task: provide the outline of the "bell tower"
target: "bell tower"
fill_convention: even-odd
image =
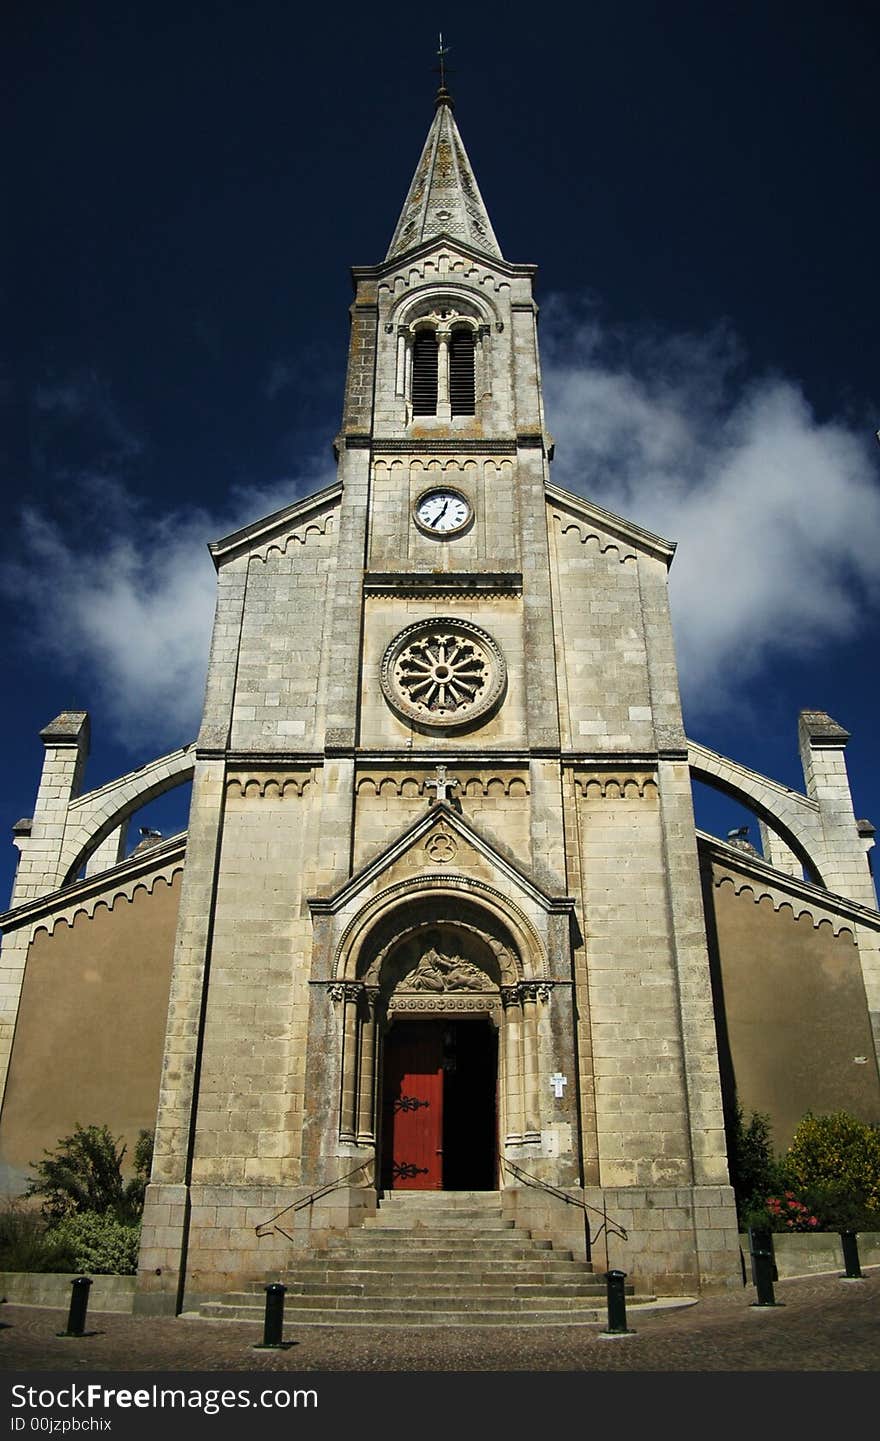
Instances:
[[[379,266],[357,267],[343,426],[335,445],[344,487],[342,533],[351,542],[352,588],[340,602],[333,643],[341,677],[360,670],[360,692],[340,681],[328,738],[333,745],[402,749],[443,760],[451,750],[468,754],[514,747],[532,771],[535,791],[546,787],[542,752],[560,746],[545,490],[552,447],[544,422],[533,292],[534,265],[510,264],[503,257],[457,126],[449,93],[439,90],[434,117],[385,260]],[[385,656],[392,630],[440,616],[478,626],[496,616],[505,633],[505,662],[474,633],[464,642],[478,651],[444,667],[405,647],[405,657]],[[543,859],[564,877],[562,830],[549,846],[542,826],[540,844]]]

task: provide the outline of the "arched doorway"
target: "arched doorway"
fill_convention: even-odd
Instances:
[[[556,1178],[576,1171],[573,1114],[560,1090],[553,1099],[540,1077],[559,1073],[561,1039],[571,1034],[567,988],[549,976],[545,947],[523,910],[478,879],[448,876],[416,879],[383,892],[350,920],[338,943],[328,995],[332,1010],[325,1013],[324,1061],[339,1056],[339,1097],[332,1133],[325,1130],[329,1116],[315,1113],[314,1129],[341,1158],[371,1154],[376,1187],[467,1190],[505,1188],[511,1183],[502,1163],[511,1159],[540,1162]],[[428,1122],[426,1100],[433,1103],[432,1129],[422,1136],[407,1130],[407,1121]]]
[[[389,948],[381,963],[381,1101],[379,1147],[382,1189],[493,1189],[497,1186],[498,1124],[498,1058],[497,1035],[500,1011],[501,964],[484,934],[467,924],[429,921],[415,927]]]

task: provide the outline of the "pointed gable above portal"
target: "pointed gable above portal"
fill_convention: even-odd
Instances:
[[[422,816],[405,826],[393,840],[338,886],[331,886],[306,902],[313,916],[344,912],[387,886],[405,886],[409,880],[423,891],[433,877],[426,876],[425,863],[439,862],[435,878],[458,887],[464,882],[463,871],[468,873],[473,888],[472,872],[484,871],[486,881],[498,887],[500,892],[515,896],[525,908],[552,914],[571,914],[575,903],[572,897],[556,892],[554,877],[540,868],[523,865],[502,843],[459,813],[447,800],[432,803]],[[434,853],[432,838],[446,844]]]
[[[503,258],[453,115],[452,100],[443,89],[438,93],[436,113],[385,260],[394,259],[427,240],[443,235],[459,238],[475,249],[499,259]]]

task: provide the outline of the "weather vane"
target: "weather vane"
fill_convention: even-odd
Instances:
[[[445,59],[450,50],[450,47],[445,47],[443,43],[442,31],[439,35],[439,47],[437,53],[439,59],[440,89],[445,91]]]

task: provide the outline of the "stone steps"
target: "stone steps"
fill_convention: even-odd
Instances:
[[[576,1295],[605,1298],[605,1284],[599,1280],[576,1280],[548,1283],[544,1281],[522,1282],[514,1278],[488,1283],[477,1281],[466,1283],[439,1282],[434,1278],[426,1275],[413,1283],[402,1281],[395,1285],[369,1279],[347,1280],[331,1276],[327,1279],[304,1282],[284,1280],[288,1296],[364,1297],[387,1298],[389,1305],[399,1305],[401,1300],[413,1296],[430,1296],[440,1299],[459,1297],[503,1299],[507,1297],[554,1297],[563,1298]],[[256,1287],[237,1294],[239,1304],[264,1304],[264,1288]],[[630,1295],[635,1288],[629,1287]]]
[[[570,1296],[567,1291],[551,1295],[543,1294],[543,1288],[529,1288],[537,1294],[519,1295],[506,1288],[503,1294],[487,1295],[478,1287],[474,1287],[470,1296],[451,1290],[444,1293],[423,1292],[413,1297],[411,1306],[407,1295],[362,1294],[346,1291],[300,1294],[288,1292],[285,1298],[285,1312],[291,1320],[296,1319],[303,1308],[327,1311],[342,1309],[362,1310],[374,1315],[385,1313],[408,1316],[411,1309],[430,1311],[456,1311],[477,1309],[488,1313],[537,1312],[559,1309],[568,1303],[587,1301],[591,1307],[604,1304],[604,1295]],[[208,1314],[212,1305],[224,1308],[231,1306],[250,1313],[257,1319],[263,1319],[265,1298],[249,1292],[229,1293],[222,1302],[204,1304],[203,1313]]]
[[[482,1211],[461,1209],[446,1216],[434,1216],[424,1210],[410,1214],[404,1211],[393,1214],[367,1218],[362,1225],[364,1230],[376,1232],[417,1231],[424,1229],[433,1231],[467,1230],[477,1225],[481,1232],[506,1232],[515,1228],[515,1222],[497,1215],[491,1216]]]
[[[309,1258],[295,1264],[279,1278],[286,1284],[337,1277],[346,1280],[357,1280],[366,1276],[392,1281],[399,1279],[402,1284],[415,1283],[421,1276],[436,1277],[436,1267],[426,1260],[377,1261],[368,1257],[346,1264],[328,1264],[326,1258]],[[543,1281],[549,1277],[557,1277],[561,1280],[584,1275],[584,1266],[581,1262],[550,1259],[544,1264],[531,1264],[528,1259],[521,1262],[505,1260],[488,1260],[483,1258],[478,1266],[451,1261],[443,1266],[444,1277],[449,1284],[466,1283],[473,1278],[479,1283],[508,1278],[526,1283]]]
[[[550,1241],[534,1237],[502,1216],[499,1193],[404,1192],[383,1198],[377,1214],[361,1227],[327,1239],[318,1250],[303,1256],[292,1255],[287,1271],[200,1307],[202,1317],[263,1322],[265,1311],[264,1285],[270,1280],[285,1284],[285,1319],[290,1325],[405,1326],[570,1324],[602,1322],[607,1315],[605,1285],[589,1264],[575,1259],[570,1250],[555,1250]],[[638,1295],[627,1285],[628,1303],[636,1305],[654,1298]]]
[[[323,1255],[363,1257],[400,1257],[402,1253],[414,1256],[429,1254],[451,1259],[477,1257],[488,1254],[499,1258],[524,1259],[546,1252],[563,1259],[572,1259],[571,1251],[554,1251],[552,1241],[531,1239],[522,1229],[514,1232],[469,1233],[453,1240],[447,1232],[431,1233],[420,1230],[406,1231],[402,1229],[394,1234],[368,1233],[370,1239],[354,1240],[351,1233],[328,1240],[319,1253]]]
[[[510,1326],[593,1324],[606,1321],[606,1307],[565,1307],[557,1311],[516,1311],[493,1312],[482,1309],[469,1310],[464,1306],[446,1310],[424,1310],[407,1307],[404,1313],[398,1304],[394,1312],[387,1314],[370,1310],[359,1311],[354,1309],[323,1310],[301,1307],[285,1310],[285,1323],[292,1326],[400,1327],[406,1329],[429,1326]],[[262,1324],[264,1312],[259,1308],[229,1306],[216,1303],[204,1303],[197,1315],[204,1319],[258,1321]]]

